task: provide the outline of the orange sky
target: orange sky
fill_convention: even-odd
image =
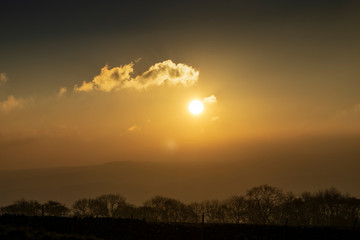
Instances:
[[[219,156],[225,151],[230,151],[234,157],[239,145],[286,142],[307,139],[340,139],[360,135],[359,61],[359,43],[357,5],[342,3],[317,4],[308,2],[304,5],[276,3],[260,5],[241,2],[218,6],[212,2],[205,6],[190,2],[185,16],[179,14],[185,6],[157,8],[149,6],[156,14],[150,11],[130,12],[124,16],[108,14],[113,6],[101,6],[104,11],[99,15],[92,14],[99,6],[89,3],[88,8],[78,16],[76,10],[82,6],[74,5],[72,10],[67,10],[66,3],[50,15],[31,6],[34,11],[38,11],[38,18],[29,17],[23,8],[17,14],[24,23],[1,19],[4,35],[0,41],[0,169],[10,169],[92,164],[127,159],[152,161],[171,157],[185,161],[207,153],[209,148]],[[216,101],[205,104],[204,112],[196,117],[188,112],[188,103],[194,99],[203,99],[215,95]],[[138,14],[137,21],[130,21],[131,14]],[[62,21],[62,11],[67,11],[68,18]],[[16,8],[10,4],[8,8],[10,14]],[[353,163],[355,168],[359,168],[359,163]],[[210,156],[211,161],[220,160]],[[128,9],[137,9],[129,4]]]

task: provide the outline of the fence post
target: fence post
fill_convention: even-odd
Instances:
[[[203,240],[203,235],[204,221],[204,213],[202,213],[202,217],[201,228],[201,240]]]
[[[358,218],[356,218],[354,222],[353,229],[354,232],[356,230],[357,222],[358,222]]]
[[[283,235],[283,239],[285,240],[286,238],[286,234],[288,223],[288,218],[286,218],[284,228]]]

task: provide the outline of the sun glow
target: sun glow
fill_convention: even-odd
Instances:
[[[192,114],[197,115],[203,112],[204,106],[202,102],[203,101],[198,100],[194,100],[192,101],[191,101],[188,107],[189,110]]]

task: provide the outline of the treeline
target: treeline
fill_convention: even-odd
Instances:
[[[360,216],[360,199],[342,193],[334,188],[324,190],[313,193],[307,192],[297,195],[290,192],[284,192],[278,188],[266,185],[260,185],[249,190],[243,195],[235,195],[223,200],[209,200],[187,204],[172,198],[156,196],[146,201],[140,206],[136,206],[126,201],[124,197],[118,194],[107,194],[94,198],[85,198],[77,200],[70,209],[59,202],[51,201],[41,204],[36,201],[19,200],[10,205],[0,208],[2,214],[34,216],[60,216],[129,218],[142,219],[153,222],[170,222],[193,223],[201,222],[203,213],[205,222],[212,223],[241,223],[271,225],[285,225],[308,226],[312,225],[321,226],[352,226]]]

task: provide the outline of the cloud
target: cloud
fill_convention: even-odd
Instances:
[[[8,80],[8,78],[6,74],[7,73],[0,73],[0,86],[5,84]]]
[[[162,62],[154,64],[145,72],[134,77],[131,76],[134,71],[133,67],[135,63],[131,63],[117,67],[110,68],[106,65],[101,69],[101,73],[90,82],[83,82],[81,86],[75,85],[74,90],[76,92],[88,92],[93,90],[106,92],[115,91],[126,88],[131,88],[139,90],[146,89],[153,86],[184,86],[186,87],[191,86],[198,80],[199,72],[192,67],[182,63],[175,64],[170,59]]]
[[[21,98],[17,99],[12,95],[10,95],[6,101],[0,102],[0,111],[7,112],[15,108],[22,107],[23,107],[24,100]]]
[[[136,125],[132,125],[134,126],[129,127],[128,130],[130,132],[137,130],[141,130],[139,129],[141,128]]]
[[[213,103],[217,102],[217,100],[215,96],[213,95],[210,96],[203,99],[203,102],[208,103]]]
[[[134,63],[132,63],[118,67],[116,67],[109,69],[107,65],[103,68],[101,69],[101,73],[93,79],[92,84],[93,82],[93,88],[100,91],[109,92],[113,90],[114,89],[120,88],[126,84],[126,82],[130,80],[130,74],[134,71],[133,68]]]
[[[65,87],[60,87],[60,89],[58,93],[59,98],[61,96],[62,96],[67,93],[67,88]]]
[[[220,118],[217,116],[215,116],[211,118],[210,121],[216,121]]]
[[[79,88],[76,84],[74,87],[74,91],[77,92],[89,92],[93,90],[94,83],[92,82],[85,82],[84,80],[82,84]]]
[[[128,82],[128,87],[133,87],[139,89],[144,89],[151,86],[159,86],[163,85],[172,86],[176,86],[181,85],[186,87],[191,86],[198,80],[199,72],[192,67],[182,63],[176,64],[171,61],[172,60],[168,60],[160,63],[157,63],[149,68],[150,69]]]

